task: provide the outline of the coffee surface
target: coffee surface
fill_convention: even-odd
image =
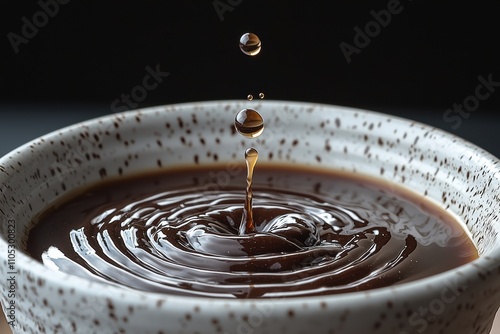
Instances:
[[[51,268],[76,275],[141,290],[172,294],[235,298],[293,297],[330,294],[371,289],[406,282],[436,274],[462,265],[477,258],[478,254],[468,235],[453,217],[427,200],[383,181],[346,174],[309,169],[259,165],[254,178],[253,219],[256,231],[246,234],[239,233],[245,199],[245,168],[185,168],[104,182],[88,188],[42,213],[28,236],[27,252]]]

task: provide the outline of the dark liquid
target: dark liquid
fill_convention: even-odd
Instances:
[[[373,179],[356,177],[352,175],[304,169],[293,169],[260,165],[254,179],[253,219],[255,232],[241,236],[238,231],[243,214],[245,169],[183,169],[100,184],[45,212],[30,233],[27,251],[35,258],[64,272],[123,285],[136,289],[170,294],[241,298],[321,295],[371,289],[410,281],[455,268],[477,258],[478,254],[472,242],[459,224],[449,215],[426,200]]]

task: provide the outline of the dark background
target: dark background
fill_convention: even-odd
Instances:
[[[0,155],[48,131],[82,120],[115,112],[111,102],[142,84],[148,66],[169,73],[158,86],[137,103],[137,108],[181,102],[226,99],[243,99],[249,94],[265,93],[267,99],[307,101],[349,106],[393,114],[431,124],[470,140],[499,157],[500,86],[466,118],[460,116],[460,124],[442,117],[446,110],[474,95],[479,75],[500,83],[500,27],[496,2],[400,0],[400,14],[392,14],[390,22],[347,62],[339,46],[343,41],[354,46],[355,26],[365,31],[365,25],[374,19],[370,12],[386,9],[390,1],[259,1],[243,0],[189,1],[68,1],[62,5],[52,0],[41,0],[45,3],[57,3],[58,12],[44,22],[40,1],[3,1],[0,17],[1,36],[0,117]],[[262,53],[255,57],[245,56],[238,48],[239,37],[246,32],[254,32],[262,39]],[[9,39],[12,33],[22,37],[26,20],[33,23],[34,16],[43,19],[37,32],[18,46],[17,54]]]
[[[349,106],[393,114],[427,123],[464,137],[500,157],[500,86],[459,124],[443,119],[446,110],[474,95],[479,75],[500,82],[500,22],[497,1],[401,0],[402,11],[391,19],[348,64],[339,47],[340,42],[353,43],[355,26],[363,30],[373,18],[369,11],[386,9],[389,1],[284,1],[220,0],[217,5],[229,4],[230,9],[219,16],[212,0],[161,1],[155,0],[131,1],[72,1],[58,5],[58,12],[47,20],[27,42],[19,45],[17,54],[8,38],[10,32],[21,36],[25,18],[33,24],[33,16],[43,10],[38,1],[2,0],[0,11],[0,155],[40,135],[75,122],[114,112],[111,103],[142,83],[147,66],[171,73],[136,106],[141,107],[192,101],[245,98],[247,94],[265,93],[267,99],[307,101]],[[250,30],[261,37],[263,48],[259,56],[251,58],[242,54],[237,46],[240,35]],[[41,0],[46,4],[56,0]]]

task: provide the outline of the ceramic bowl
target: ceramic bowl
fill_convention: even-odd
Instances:
[[[115,114],[74,125],[41,137],[9,153],[0,160],[0,243],[2,288],[1,299],[3,310],[15,333],[44,333],[288,333],[481,333],[488,334],[500,302],[500,161],[481,149],[457,137],[423,124],[373,112],[320,104],[265,100],[261,101],[221,101],[177,104]],[[69,191],[104,179],[188,164],[221,164],[241,159],[245,148],[251,145],[257,147],[263,156],[258,160],[270,163],[308,165],[341,170],[372,176],[401,185],[434,201],[457,216],[466,226],[480,254],[478,260],[441,274],[407,283],[366,291],[318,297],[259,299],[221,299],[186,297],[147,293],[91,281],[47,268],[23,253],[33,217]],[[234,115],[245,106],[260,110],[266,121],[266,132],[256,140],[244,139],[233,130]]]

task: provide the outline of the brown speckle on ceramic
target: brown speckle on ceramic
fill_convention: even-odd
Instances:
[[[385,115],[340,107],[298,102],[260,101],[258,106],[245,100],[180,104],[127,112],[89,121],[46,135],[0,159],[0,235],[0,254],[7,254],[7,220],[15,221],[16,267],[16,323],[18,332],[37,333],[264,333],[343,333],[472,333],[487,334],[500,301],[500,195],[500,167],[497,159],[471,144],[431,127]],[[434,277],[371,291],[321,297],[251,300],[197,298],[159,295],[121,288],[104,282],[94,282],[47,268],[22,253],[34,216],[72,190],[104,179],[124,177],[141,172],[191,165],[243,163],[243,151],[248,146],[255,146],[261,153],[260,163],[305,165],[365,174],[386,180],[388,185],[401,184],[430,199],[457,215],[468,229],[479,250],[480,258],[472,263]],[[266,121],[266,129],[259,140],[242,139],[236,132],[233,125],[235,113],[246,107],[257,108]],[[1,299],[4,311],[10,300],[6,289],[1,290]],[[1,277],[7,277],[7,266],[1,265]]]

